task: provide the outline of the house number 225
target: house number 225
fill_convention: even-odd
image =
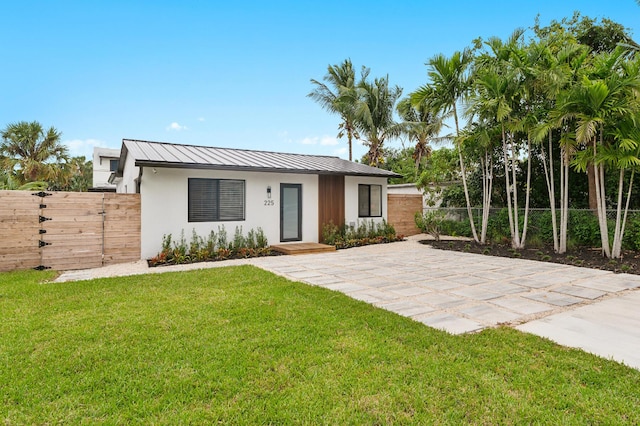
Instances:
[[[275,204],[274,200],[268,199],[269,200],[264,200],[264,206],[274,206]]]

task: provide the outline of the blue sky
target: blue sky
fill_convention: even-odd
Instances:
[[[123,138],[129,138],[190,144],[341,156],[347,158],[346,140],[336,140],[338,118],[327,113],[306,96],[312,88],[310,78],[321,79],[328,66],[350,58],[356,67],[369,66],[372,77],[386,75],[407,94],[426,82],[426,60],[438,53],[450,54],[469,45],[475,37],[507,36],[517,27],[529,28],[538,14],[543,25],[572,15],[575,10],[594,18],[607,17],[630,28],[636,40],[640,39],[640,6],[633,0],[589,1],[585,0],[491,1],[279,1],[120,1],[21,1],[4,1],[0,7],[0,56],[2,63],[0,70],[0,128],[11,122],[37,120],[45,126],[56,126],[73,155],[90,155],[94,146],[119,148]],[[356,142],[353,158],[360,158],[367,150]],[[390,147],[401,147],[401,140],[390,142]]]

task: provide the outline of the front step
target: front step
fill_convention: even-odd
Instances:
[[[331,252],[336,250],[335,246],[317,243],[293,243],[289,244],[271,245],[270,248],[275,251],[288,255],[292,255],[309,254],[316,253]]]

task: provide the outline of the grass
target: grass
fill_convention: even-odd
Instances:
[[[39,282],[55,275],[47,272],[0,273],[0,423],[11,424],[89,423],[123,424],[134,423],[182,424],[191,423],[262,424],[402,424],[457,423],[496,424],[532,423],[575,424],[595,423],[614,424],[640,422],[640,371],[507,328],[486,330],[478,334],[453,336],[326,289],[295,283],[250,266],[56,284]]]

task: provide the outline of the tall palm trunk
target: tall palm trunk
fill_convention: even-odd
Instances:
[[[527,144],[527,178],[525,200],[524,220],[523,223],[522,235],[520,241],[520,248],[524,248],[525,246],[528,227],[528,219],[530,200],[530,194],[531,190],[530,186],[531,176],[531,141],[528,135]]]
[[[492,176],[493,162],[488,150],[485,149],[484,158],[480,157],[483,176],[483,197],[482,218],[481,227],[480,244],[486,244],[486,236],[491,203],[492,187]]]
[[[602,252],[606,257],[611,258],[611,252],[609,242],[607,221],[606,212],[606,202],[604,182],[604,173],[603,166],[598,164],[594,161],[595,188],[597,205],[597,212],[601,238]],[[595,159],[597,155],[597,144],[595,136],[593,139],[593,154]]]
[[[476,229],[472,212],[469,194],[468,187],[466,179],[466,172],[465,170],[461,147],[459,147],[458,150],[463,186],[467,208],[467,211],[469,219],[473,237],[476,242],[480,242]],[[454,119],[456,128],[456,136],[459,137],[460,136],[457,109],[454,103],[453,108]]]
[[[561,182],[561,215],[559,249],[559,253],[566,253],[567,249],[568,224],[569,208],[569,154],[563,147],[562,151],[562,155]]]
[[[519,215],[518,200],[517,179],[516,170],[516,156],[514,146],[514,138],[513,133],[509,132],[510,147],[511,157],[511,165],[513,196],[513,214],[514,218],[515,238],[515,248],[520,248],[521,244],[520,237]]]
[[[503,155],[505,174],[505,183],[507,199],[508,218],[509,220],[510,232],[512,240],[512,246],[516,247],[516,241],[517,235],[515,231],[514,223],[514,219],[512,209],[512,203],[511,186],[509,174],[509,161],[507,144],[505,131],[504,128],[504,124],[502,124],[502,135],[503,151]]]
[[[616,231],[613,244],[612,255],[613,258],[617,258],[621,257],[622,252],[622,238],[623,238],[626,225],[630,200],[632,193],[634,175],[636,170],[632,170],[629,185],[623,218],[621,224],[619,224],[620,208],[622,199],[619,198],[616,226]],[[623,178],[624,170],[621,170],[619,193],[622,193],[623,185]]]
[[[541,145],[543,160],[542,162],[543,166],[550,204],[551,217],[552,221],[552,232],[554,248],[554,252],[559,252],[558,228],[557,223],[555,192],[554,172],[553,167],[552,135],[552,131],[549,131],[548,138],[548,159],[544,149],[544,144]],[[561,170],[561,181],[562,179],[562,168]],[[547,167],[547,160],[549,165]]]

